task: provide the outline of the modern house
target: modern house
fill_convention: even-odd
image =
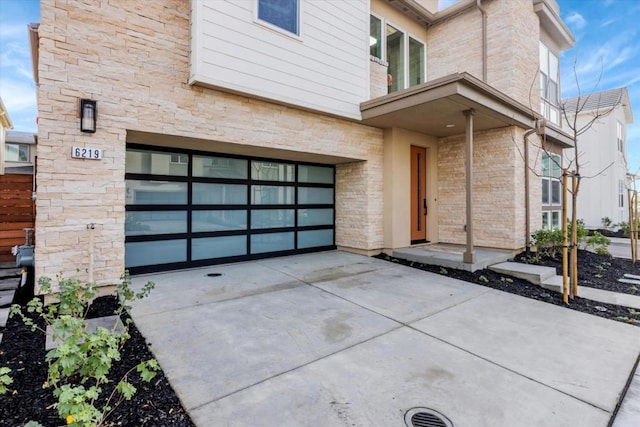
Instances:
[[[575,41],[560,18],[556,0],[463,0],[440,11],[435,0],[381,0],[319,1],[297,0],[202,1],[169,0],[41,2],[42,23],[31,32],[37,72],[39,114],[37,188],[36,276],[79,272],[100,284],[116,283],[125,268],[138,272],[175,269],[336,248],[368,255],[433,242],[465,245],[464,262],[473,267],[476,247],[522,251],[532,231],[541,228],[542,196],[539,173],[543,153],[560,153],[573,142],[560,128],[558,55]]]
[[[577,143],[580,172],[582,177],[577,201],[578,205],[578,217],[583,219],[587,228],[602,228],[603,218],[607,218],[613,223],[628,222],[629,212],[627,188],[628,174],[626,127],[634,122],[627,88],[623,87],[566,99],[562,101],[570,123],[564,123],[564,129],[571,133],[571,127],[581,129],[593,122],[578,138]],[[577,156],[573,149],[564,151],[564,162],[571,167]]]
[[[34,171],[36,148],[36,135],[30,132],[14,131],[8,131],[6,134],[4,156],[4,174],[24,174],[33,175]]]

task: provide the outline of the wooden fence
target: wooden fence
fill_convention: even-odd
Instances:
[[[15,262],[15,258],[11,253],[11,247],[25,243],[25,235],[24,228],[30,228],[34,227],[35,214],[35,205],[32,199],[33,175],[15,175],[0,175],[0,263],[5,262]]]

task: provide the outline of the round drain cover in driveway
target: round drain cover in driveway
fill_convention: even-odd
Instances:
[[[418,408],[414,408],[408,411],[405,415],[405,424],[409,427],[453,427],[452,423],[448,418],[434,410],[428,408],[420,407]]]

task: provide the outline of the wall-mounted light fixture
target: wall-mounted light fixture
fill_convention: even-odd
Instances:
[[[81,132],[90,133],[96,133],[96,127],[97,105],[96,101],[88,99],[80,99],[80,128]]]

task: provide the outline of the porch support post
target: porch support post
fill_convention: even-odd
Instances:
[[[476,259],[476,255],[474,250],[473,229],[473,207],[472,198],[473,176],[473,120],[474,110],[470,109],[463,112],[466,119],[466,203],[466,250],[463,255],[463,262],[469,264],[475,263]]]

